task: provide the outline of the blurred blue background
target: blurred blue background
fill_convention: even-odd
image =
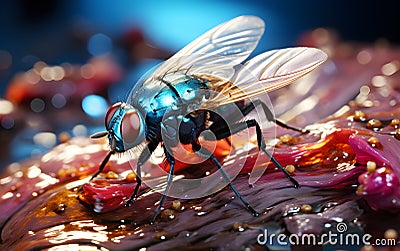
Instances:
[[[370,43],[382,38],[397,45],[400,41],[396,18],[399,14],[395,1],[382,0],[378,1],[347,1],[341,0],[313,1],[309,0],[301,1],[294,0],[280,1],[234,0],[204,1],[176,0],[163,1],[149,0],[144,1],[124,0],[117,1],[107,0],[90,1],[86,0],[6,0],[0,2],[0,144],[5,148],[0,154],[0,166],[45,152],[59,142],[56,137],[61,132],[66,131],[75,136],[84,136],[99,130],[104,130],[103,119],[108,105],[113,102],[123,100],[137,79],[151,66],[167,58],[206,31],[221,23],[240,15],[255,15],[261,17],[266,23],[266,32],[254,53],[255,55],[267,50],[297,45],[300,35],[319,27],[330,28],[337,31],[344,41],[356,41]],[[15,97],[19,97],[19,88],[14,78],[18,72],[25,72],[27,77],[34,81],[21,89],[22,97],[28,96],[30,100],[20,100],[15,106],[5,99],[7,89],[13,81]],[[79,65],[79,80],[63,78],[71,65]],[[95,57],[107,55],[107,62],[91,62]],[[62,85],[77,89],[74,94],[68,94],[70,89],[56,89]],[[50,89],[46,92],[41,92],[43,88],[34,85],[39,81]],[[104,75],[93,79],[93,68]],[[41,95],[29,96],[32,87]],[[98,87],[95,91],[90,89],[92,83]]]
[[[255,53],[274,48],[290,46],[296,44],[296,40],[302,32],[318,27],[328,27],[336,29],[344,40],[373,41],[382,36],[393,42],[399,42],[399,35],[397,27],[395,1],[345,1],[341,0],[315,1],[303,1],[289,0],[285,1],[225,0],[182,1],[178,0],[162,1],[151,0],[141,1],[123,0],[119,1],[103,0],[92,1],[62,0],[7,0],[0,3],[0,71],[0,94],[3,95],[6,84],[16,72],[29,69],[39,59],[51,64],[59,64],[63,62],[84,63],[91,55],[86,45],[91,34],[102,33],[109,37],[114,50],[122,64],[127,62],[117,43],[128,31],[134,29],[140,30],[151,43],[172,52],[176,51],[205,31],[223,22],[239,15],[250,14],[262,17],[267,23],[266,33]]]

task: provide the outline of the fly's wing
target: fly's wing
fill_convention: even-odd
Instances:
[[[231,81],[220,81],[217,85],[211,86],[214,92],[214,96],[204,103],[202,108],[211,109],[223,105],[255,97],[259,95],[264,94],[290,84],[299,78],[310,72],[322,64],[327,59],[327,55],[322,51],[315,48],[299,47],[289,48],[269,51],[261,54],[253,58],[244,64],[241,68],[237,69],[236,74]]]
[[[264,31],[265,24],[260,18],[253,16],[240,16],[218,26],[205,33],[185,47],[162,64],[150,74],[140,80],[135,86],[131,93],[133,96],[136,90],[147,84],[153,80],[164,76],[164,75],[178,71],[184,71],[190,74],[209,74],[215,76],[222,76],[234,72],[233,67],[244,61],[251,53],[257,45]]]
[[[195,68],[202,67],[208,65],[218,66],[228,68],[232,67],[244,61],[256,47],[264,31],[265,25],[263,21],[259,18],[254,16],[240,16],[218,26],[207,32],[185,47],[165,62],[156,70],[155,75],[158,76],[181,69],[190,69],[195,72]]]

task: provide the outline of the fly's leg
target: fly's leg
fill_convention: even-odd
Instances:
[[[230,127],[225,127],[217,129],[213,129],[213,133],[216,137],[217,140],[225,138],[231,135],[251,127],[256,127],[257,141],[259,149],[260,150],[262,150],[271,160],[284,174],[293,184],[295,188],[299,188],[299,184],[285,169],[276,159],[273,155],[266,150],[266,144],[262,134],[261,128],[260,127],[256,120],[252,119],[250,120],[236,123],[229,128]]]
[[[247,115],[258,106],[262,106],[261,107],[268,121],[274,122],[276,124],[284,128],[303,133],[307,133],[309,131],[304,129],[291,126],[275,118],[275,117],[271,111],[265,103],[258,99],[253,102],[251,102],[247,105],[242,108],[241,110],[245,116]]]
[[[114,155],[114,151],[110,151],[106,156],[100,165],[98,171],[93,175],[89,181],[91,181],[101,173],[104,169],[110,158],[113,153]]]
[[[239,192],[233,184],[232,184],[230,179],[220,163],[216,158],[210,151],[205,148],[203,148],[196,142],[192,142],[192,147],[195,152],[195,153],[206,156],[210,156],[209,158],[218,168],[218,169],[221,173],[224,179],[228,184],[230,188],[242,202],[245,206],[251,213],[255,217],[259,216],[259,213],[254,209],[251,206],[244,198]]]
[[[136,178],[137,184],[134,191],[131,196],[129,200],[127,200],[125,204],[126,206],[130,206],[132,202],[136,199],[139,189],[142,183],[141,174],[141,166],[149,159],[151,155],[154,151],[156,149],[157,145],[156,143],[151,143],[151,142],[147,144],[145,148],[141,153],[139,157],[137,162],[136,173]]]
[[[140,163],[140,165],[138,161],[136,171],[136,180],[137,184],[134,191],[129,199],[126,201],[125,206],[130,206],[132,203],[137,197],[138,191],[140,187],[142,182],[141,177],[141,167],[143,163]]]
[[[242,107],[237,107],[239,108],[241,112],[236,112],[231,115],[230,114],[229,120],[232,121],[238,121],[242,120],[244,116],[246,116],[252,112],[257,106],[261,106],[262,109],[268,121],[274,122],[276,124],[284,128],[303,133],[307,133],[309,131],[304,129],[298,128],[288,125],[285,123],[275,118],[273,114],[266,104],[261,101],[261,100],[258,99]],[[208,128],[212,131],[219,129],[217,128],[225,127],[228,125],[226,123],[217,113],[212,125]]]
[[[166,158],[170,165],[170,169],[167,178],[167,184],[164,192],[160,200],[160,202],[158,206],[154,212],[152,218],[151,216],[150,224],[153,224],[155,220],[156,217],[160,211],[164,203],[169,190],[170,186],[171,185],[174,171],[175,161],[174,157],[170,154],[168,150],[165,150],[165,154]]]

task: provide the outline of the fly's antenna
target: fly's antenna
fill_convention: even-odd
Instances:
[[[95,139],[101,138],[107,136],[109,133],[106,131],[101,131],[103,132],[98,132],[91,135],[90,138]]]

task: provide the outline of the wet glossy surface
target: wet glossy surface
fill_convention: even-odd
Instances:
[[[400,190],[399,185],[400,169],[398,129],[399,125],[395,120],[400,118],[400,87],[398,71],[361,87],[354,100],[343,107],[335,116],[309,126],[310,133],[302,135],[277,128],[279,137],[273,154],[284,165],[294,165],[293,175],[301,185],[301,189],[294,189],[281,172],[272,168],[272,164],[258,181],[250,186],[247,173],[253,168],[260,168],[268,160],[263,154],[253,167],[258,153],[255,144],[236,145],[236,154],[224,161],[224,169],[234,168],[236,159],[246,158],[246,167],[233,183],[254,208],[262,214],[258,217],[251,216],[230,189],[226,188],[206,198],[187,200],[168,198],[164,208],[154,225],[147,224],[162,195],[144,186],[140,189],[140,198],[129,207],[123,206],[136,185],[129,163],[121,156],[112,157],[104,172],[98,179],[88,183],[90,175],[96,171],[107,150],[106,142],[94,142],[84,138],[74,138],[36,159],[10,165],[0,180],[0,203],[1,249],[10,250],[47,249],[53,250],[74,249],[94,250],[98,249],[125,250],[146,247],[150,250],[170,250],[174,248],[202,250],[211,248],[231,250],[250,248],[254,250],[265,249],[257,243],[257,236],[265,229],[276,232],[303,234],[308,233],[320,234],[335,228],[338,223],[343,222],[350,228],[370,234],[375,238],[382,238],[388,229],[399,229]],[[215,169],[208,163],[204,165],[182,168],[179,174],[191,177],[206,175]],[[164,179],[156,165],[147,164],[144,169],[148,178]],[[228,147],[220,142],[220,159]],[[250,154],[240,149],[250,147]]]

